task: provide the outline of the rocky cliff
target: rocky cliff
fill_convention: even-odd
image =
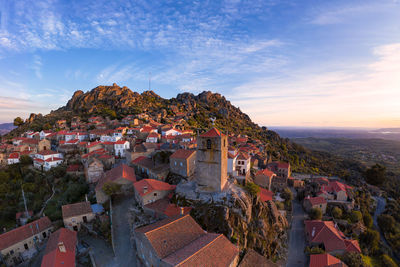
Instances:
[[[191,214],[204,229],[210,232],[224,233],[233,243],[238,245],[242,249],[252,249],[269,258],[280,259],[284,258],[286,254],[285,250],[287,238],[286,229],[288,225],[286,218],[281,215],[272,201],[267,203],[261,202],[258,198],[254,198],[243,189],[235,184],[229,184],[227,189],[223,192],[217,193],[205,193],[198,190],[195,182],[187,182],[178,185],[176,191],[176,200],[179,205],[190,206],[194,207]]]

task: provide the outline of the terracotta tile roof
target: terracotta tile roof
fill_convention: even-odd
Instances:
[[[90,202],[81,202],[77,203],[64,205],[62,207],[62,214],[64,219],[81,215],[89,213],[92,213]]]
[[[174,266],[188,267],[195,266],[203,266],[222,267],[229,266],[239,254],[239,249],[234,245],[222,234],[207,233],[197,239],[189,244],[166,257],[162,260]]]
[[[197,151],[193,150],[188,150],[184,149],[180,149],[178,150],[170,156],[170,158],[185,159],[187,159]]]
[[[303,200],[305,201],[309,201],[312,206],[316,205],[325,204],[327,203],[326,199],[323,197],[307,197]]]
[[[251,249],[247,251],[247,252],[240,263],[238,267],[256,267],[254,266],[261,267],[278,267],[278,265],[272,262],[258,253]]]
[[[131,162],[137,164],[138,164],[148,158],[145,156],[140,156],[138,157]]]
[[[228,152],[228,158],[233,159],[238,155],[231,154],[233,153]]]
[[[361,250],[359,244],[357,240],[352,240],[346,239],[345,241],[346,251],[349,252],[354,252],[361,253]]]
[[[119,179],[125,179],[131,181],[132,183],[136,182],[136,178],[134,169],[125,164],[121,164],[106,172],[102,178],[99,181],[96,187],[96,191],[97,190],[101,189],[104,184],[104,183],[109,182],[115,181]]]
[[[273,199],[273,194],[274,196],[273,192],[266,189],[260,187],[260,191],[259,191],[258,195],[261,201],[265,202]]]
[[[205,133],[201,134],[200,137],[212,137],[210,138],[214,137],[223,136],[223,134],[219,132],[221,131],[217,130],[219,129],[213,128],[211,129]]]
[[[320,243],[324,244],[326,253],[337,250],[344,250],[344,251],[348,249],[358,251],[359,249],[358,243],[356,240],[352,240],[346,239],[343,233],[335,227],[333,221],[326,221],[315,220],[311,221],[305,221],[305,227],[311,242],[312,243]]]
[[[51,222],[49,218],[47,217],[43,217],[39,219],[25,225],[12,230],[8,232],[4,233],[0,235],[0,250],[2,250],[22,241],[35,235],[51,227]]]
[[[239,153],[238,159],[243,160],[247,160],[251,157],[246,153]]]
[[[14,152],[14,153],[9,154],[8,159],[19,159],[20,155],[18,152]]]
[[[99,141],[94,141],[96,142],[91,142],[87,143],[86,147],[89,148],[99,145],[103,144]]]
[[[146,137],[149,138],[158,138],[159,135],[157,133],[153,132],[152,132]]]
[[[42,261],[41,267],[56,267],[75,266],[75,262],[77,239],[77,232],[64,228],[62,228],[51,234],[49,239],[46,245],[46,247]],[[61,251],[59,247],[63,245],[65,248],[65,252]]]
[[[326,267],[331,266],[340,267],[346,267],[347,265],[345,264],[339,259],[329,254],[313,254],[311,255],[310,256],[310,267]]]
[[[113,143],[116,144],[124,144],[129,141],[123,140],[119,140]]]
[[[180,207],[175,204],[171,203],[170,202],[168,198],[164,198],[151,203],[144,206],[147,208],[153,210],[156,212],[161,213],[167,216],[167,217],[171,217],[180,215],[182,210],[180,209],[183,209],[183,214],[189,214],[192,208],[190,207]]]
[[[165,219],[150,225],[134,229],[136,232],[144,234],[154,249],[158,256],[161,259],[182,248],[205,234],[203,230],[194,220],[190,215],[186,215],[182,216],[178,216]]]
[[[276,174],[270,170],[266,168],[267,169],[259,170],[256,174],[256,176],[260,175],[264,175],[270,178]]]
[[[49,155],[59,154],[58,152],[50,150],[44,150],[39,152],[36,154],[44,155],[42,156]]]
[[[171,185],[167,183],[153,179],[143,179],[139,181],[134,183],[134,187],[136,191],[137,192],[142,196],[147,195],[153,192],[154,191],[168,191],[173,190],[177,187],[175,185]]]

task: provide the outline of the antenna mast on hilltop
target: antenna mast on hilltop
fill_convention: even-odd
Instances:
[[[151,72],[149,72],[149,92],[151,89]]]

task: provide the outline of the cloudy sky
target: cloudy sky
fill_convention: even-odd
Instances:
[[[71,0],[67,1],[24,1],[0,0],[0,122],[10,122],[17,116],[27,117],[32,111],[46,113],[65,104],[75,90],[87,91],[99,85],[110,85],[114,82],[140,92],[148,89],[149,72],[152,78],[151,89],[163,97],[170,98],[183,91],[198,93],[206,89],[223,94],[258,123],[268,126],[400,127],[400,0],[324,1],[250,0],[212,1],[102,1]]]

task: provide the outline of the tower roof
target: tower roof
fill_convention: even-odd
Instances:
[[[221,133],[218,129],[214,127],[215,128],[212,128],[208,131],[205,133],[200,135],[200,137],[216,137],[223,136],[225,135]]]

